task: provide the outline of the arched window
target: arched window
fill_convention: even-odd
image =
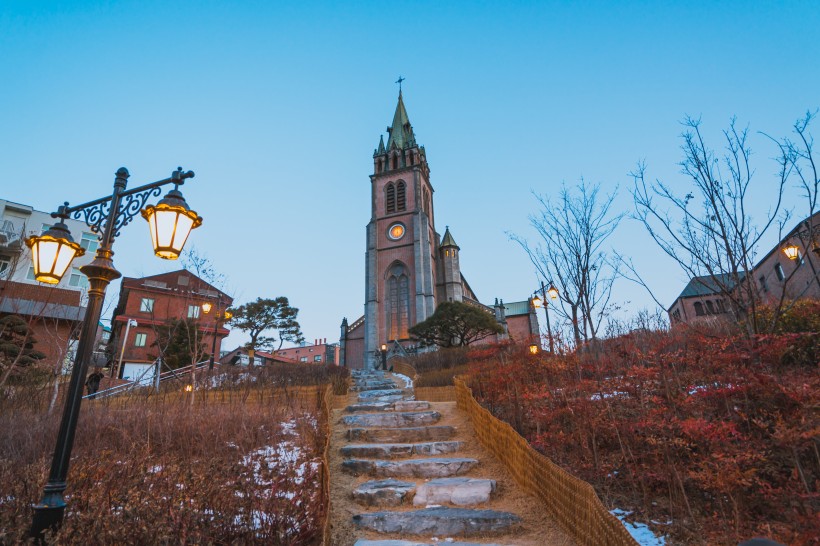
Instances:
[[[702,316],[705,314],[703,304],[700,302],[695,302],[694,305],[695,312],[697,316]]]
[[[403,181],[399,181],[397,185],[396,198],[396,205],[398,211],[402,211],[406,210],[406,186]]]
[[[392,157],[392,169],[396,169],[398,164],[398,157],[395,153]]]
[[[386,186],[386,212],[391,213],[396,212],[396,194],[394,185],[391,183]]]
[[[713,302],[710,300],[705,301],[708,314],[712,315],[715,314],[715,308]]]
[[[410,322],[410,308],[409,277],[407,268],[401,262],[395,262],[388,271],[386,287],[387,304],[386,308],[387,330],[390,339],[405,339],[409,337],[408,331]]]

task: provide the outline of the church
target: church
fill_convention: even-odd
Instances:
[[[340,364],[352,368],[374,368],[380,360],[380,347],[387,346],[390,357],[416,351],[416,342],[409,337],[408,328],[431,317],[439,302],[460,302],[477,307],[494,316],[504,328],[504,333],[483,341],[495,341],[506,339],[526,343],[539,338],[539,328],[534,309],[528,300],[506,304],[497,300],[493,306],[481,304],[461,271],[459,260],[460,249],[447,226],[442,237],[436,230],[433,190],[424,147],[418,144],[400,91],[392,124],[387,127],[387,143],[382,135],[373,156],[373,172],[370,176],[371,216],[366,228],[366,267],[364,316],[349,324],[346,318],[342,321],[340,340]]]

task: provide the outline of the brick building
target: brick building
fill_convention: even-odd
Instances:
[[[748,276],[757,298],[764,303],[776,303],[782,299],[793,300],[804,298],[820,298],[820,212],[800,222],[776,245],[770,249],[751,271]],[[722,321],[733,318],[730,302],[726,301],[726,294],[735,288],[731,276],[724,274],[692,278],[667,311],[672,323],[688,323]],[[792,245],[795,249],[794,259],[790,259],[783,250]],[[747,282],[747,276],[741,273],[739,282]]]
[[[197,322],[199,338],[209,354],[216,334],[216,355],[220,354],[221,342],[231,332],[222,324],[217,324],[215,318],[233,303],[233,299],[187,270],[181,270],[142,278],[123,278],[118,302],[113,314],[112,325],[112,354],[117,361],[122,353],[122,365],[119,371],[119,377],[133,380],[140,375],[144,379],[148,376],[153,377],[154,362],[159,355],[159,349],[156,345],[158,327],[175,320],[191,319]],[[213,306],[209,314],[203,313],[202,306],[208,302]],[[127,327],[130,319],[132,326]]]
[[[440,302],[453,301],[476,306],[500,320],[504,313],[480,303],[461,271],[459,257],[461,250],[447,226],[442,237],[436,230],[432,185],[424,147],[418,144],[400,92],[392,124],[388,129],[387,143],[381,138],[373,156],[373,173],[370,177],[371,217],[366,229],[365,315],[349,325],[346,319],[342,322],[340,341],[340,363],[352,368],[373,367],[378,364],[378,348],[387,343],[399,351],[414,344],[408,333],[409,328],[431,316]],[[521,326],[530,328],[530,337],[538,336],[538,323],[533,309],[529,309],[527,318],[522,320],[517,314],[512,317],[517,332]]]
[[[326,339],[316,339],[313,344],[304,343],[299,346],[295,347],[280,349],[276,351],[276,355],[283,357],[296,362],[316,364],[339,364],[339,346],[336,342],[328,344]]]
[[[84,256],[75,258],[59,285],[47,285],[35,281],[30,249],[24,243],[28,237],[42,234],[56,222],[48,212],[36,210],[31,206],[0,199],[0,315],[17,314],[31,324],[33,334],[37,342],[36,349],[47,355],[43,364],[66,373],[70,372],[85,310],[87,278],[78,268],[90,263],[98,246],[98,238],[83,221],[68,219],[64,220],[72,236],[86,251]]]

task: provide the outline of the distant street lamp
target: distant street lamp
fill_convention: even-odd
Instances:
[[[387,346],[386,344],[382,344],[379,352],[381,359],[381,364],[382,370],[387,371],[387,360],[386,362],[387,354]]]
[[[222,302],[220,297],[217,300],[217,311],[214,320],[214,331],[212,343],[212,350],[209,363],[209,372],[212,371],[215,363],[214,356],[216,352],[216,348],[219,326],[232,318],[232,314],[226,310],[221,312],[221,306]],[[207,315],[212,310],[213,306],[210,302],[204,302],[201,306],[203,312]]]
[[[538,354],[539,350],[539,344],[535,343],[531,343],[528,347],[529,353],[533,355],[534,355]]]
[[[63,494],[67,486],[66,481],[81,402],[85,377],[94,346],[97,327],[107,286],[122,274],[114,268],[112,244],[121,231],[140,211],[149,223],[155,254],[166,259],[177,259],[191,230],[199,226],[203,219],[190,209],[178,189],[187,179],[195,177],[192,171],[183,172],[180,167],[168,178],[127,190],[128,170],[121,167],[116,173],[112,195],[72,207],[66,202],[51,216],[60,220],[42,235],[29,238],[25,243],[31,248],[35,280],[51,284],[58,284],[74,257],[83,255],[83,250],[72,239],[64,220],[70,217],[83,220],[99,236],[99,244],[94,261],[79,268],[88,277],[89,285],[87,306],[72,371],[48,480],[41,502],[33,506],[34,512],[30,534],[38,542],[43,542],[46,529],[56,530],[62,522],[66,505]],[[172,183],[175,187],[155,206],[149,206],[142,210],[147,200],[161,194],[161,187]]]
[[[548,333],[548,337],[550,353],[554,353],[554,343],[550,324],[547,295],[554,300],[558,298],[559,292],[557,288],[551,282],[549,289],[545,289],[545,284],[541,282],[541,296],[540,298],[537,290],[531,300],[531,302],[534,308],[544,308]]]

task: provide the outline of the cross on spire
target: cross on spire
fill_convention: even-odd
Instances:
[[[402,82],[406,79],[401,76],[400,75],[398,79],[395,83],[399,84],[400,92],[401,94],[401,90]]]

